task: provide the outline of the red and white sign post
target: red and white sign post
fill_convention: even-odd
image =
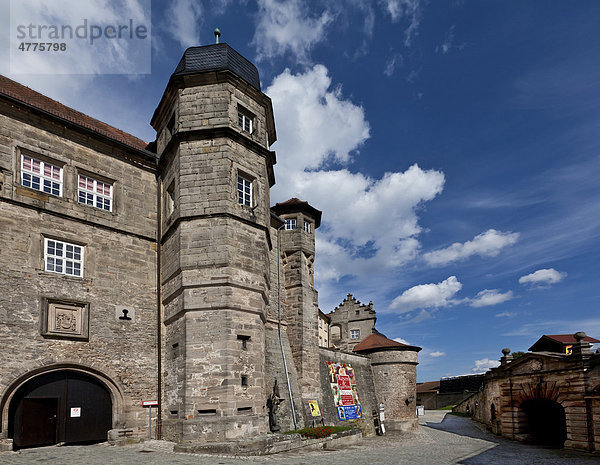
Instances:
[[[147,401],[142,401],[142,406],[145,408],[149,408],[149,440],[153,439],[152,438],[151,431],[151,417],[152,407],[154,406],[158,407],[159,403],[158,400],[145,400]]]

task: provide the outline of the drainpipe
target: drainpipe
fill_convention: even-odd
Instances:
[[[162,229],[161,202],[161,175],[157,174],[157,242],[156,277],[157,312],[157,369],[158,373],[157,380],[157,398],[158,402],[157,413],[157,422],[156,429],[157,439],[161,439],[162,435],[162,374],[162,339],[161,335],[162,331],[161,310],[161,236]]]
[[[277,260],[278,282],[278,330],[280,346],[282,355],[284,368],[290,401],[294,426],[295,431],[298,429],[296,415],[288,371],[287,363],[282,340],[281,321],[281,289],[280,264],[281,260],[280,245],[280,231],[285,225],[285,221],[277,230]]]

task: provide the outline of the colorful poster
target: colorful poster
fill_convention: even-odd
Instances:
[[[338,417],[340,421],[362,418],[362,411],[358,395],[356,383],[355,373],[350,364],[339,363],[327,361],[330,385],[335,405],[337,409]]]

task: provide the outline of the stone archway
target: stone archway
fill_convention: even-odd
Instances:
[[[554,448],[562,448],[567,438],[566,417],[564,407],[559,403],[553,400],[547,399],[530,399],[521,403],[519,408],[522,413],[520,429],[522,433],[526,434],[526,440],[531,443]]]

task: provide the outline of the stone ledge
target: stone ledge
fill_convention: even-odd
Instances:
[[[240,456],[247,456],[268,455],[300,449],[316,450],[333,448],[342,445],[346,446],[359,443],[362,439],[362,433],[359,428],[333,434],[329,437],[312,439],[302,438],[300,434],[271,434],[253,439],[227,442],[198,444],[179,444],[174,447],[174,452]]]
[[[13,440],[11,439],[0,439],[0,452],[4,452],[13,451]]]

